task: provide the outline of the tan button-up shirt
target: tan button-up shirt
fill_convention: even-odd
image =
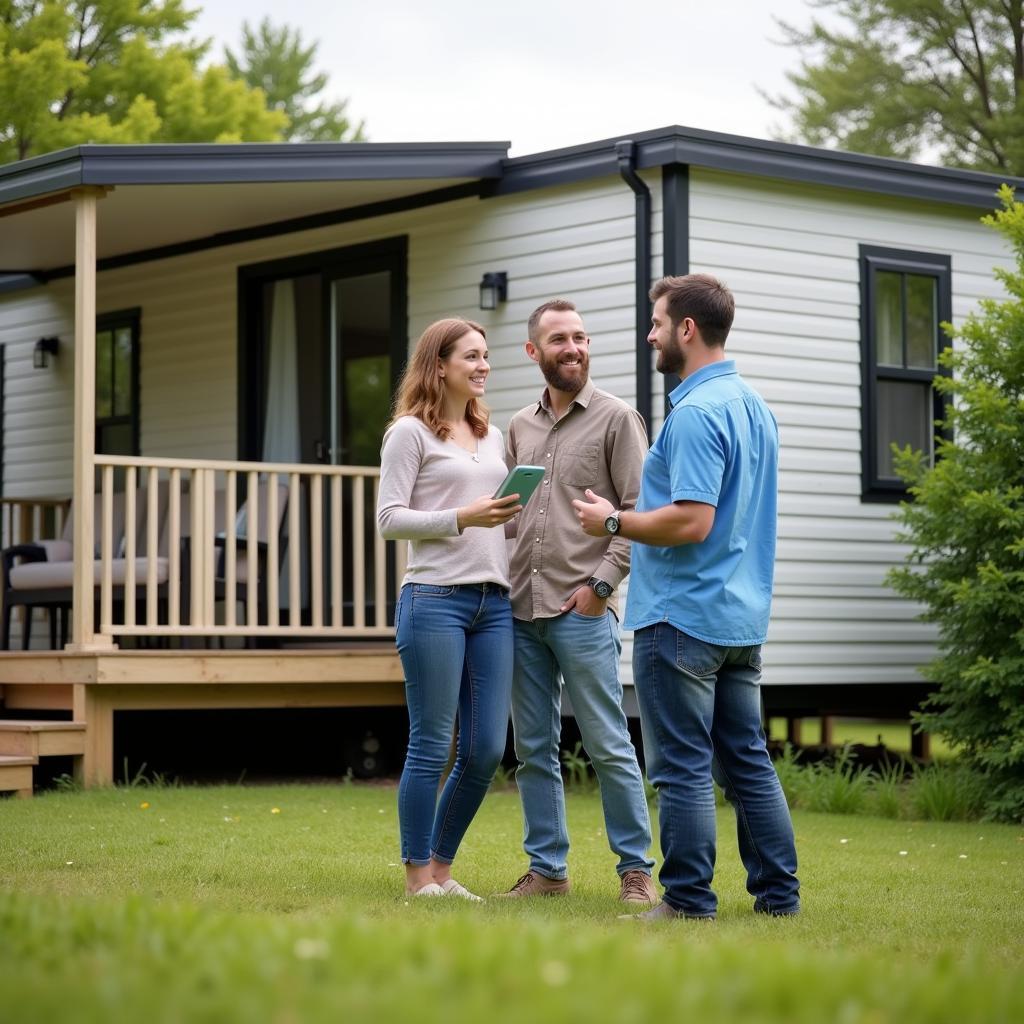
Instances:
[[[619,509],[634,509],[639,491],[642,467],[648,444],[643,420],[634,408],[588,381],[562,418],[556,421],[545,390],[540,400],[514,415],[507,432],[506,450],[509,466],[524,464],[545,466],[544,480],[518,518],[510,561],[513,617],[525,620],[559,616],[564,602],[593,576],[617,587],[629,572],[630,541],[616,536],[591,537],[583,532],[570,502],[589,488],[609,500]],[[618,615],[617,593],[613,593],[608,605]]]

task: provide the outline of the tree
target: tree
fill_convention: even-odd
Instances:
[[[0,0],[0,162],[6,162],[84,142],[144,142],[269,141],[280,139],[285,123],[285,115],[267,109],[263,93],[231,78],[224,66],[199,67],[209,46],[183,37],[198,12],[185,10],[181,0]]]
[[[225,57],[228,69],[233,77],[263,91],[270,109],[282,112],[288,119],[285,138],[296,141],[363,141],[363,122],[353,125],[347,114],[348,100],[312,105],[311,101],[324,90],[328,80],[327,74],[313,72],[312,67],[317,48],[316,42],[304,48],[299,30],[292,30],[287,27],[275,28],[266,17],[255,32],[247,23],[243,23],[241,54],[237,56],[225,47]]]
[[[790,115],[796,140],[907,160],[926,154],[950,166],[967,167],[1009,175],[1024,175],[1024,0],[810,0],[828,21],[816,16],[806,31],[779,20],[786,44],[801,51],[800,69],[786,74],[798,95],[769,97],[770,102]]]
[[[984,220],[1005,235],[1017,257],[1015,270],[995,270],[1009,297],[1003,301],[985,300],[957,331],[946,324],[947,333],[959,343],[939,357],[949,376],[937,376],[935,386],[951,400],[943,426],[948,436],[939,440],[933,467],[909,448],[899,454],[898,467],[913,499],[900,505],[901,538],[913,546],[905,565],[892,571],[888,579],[897,592],[924,605],[923,619],[939,624],[939,654],[927,668],[928,678],[939,685],[917,720],[924,729],[943,734],[960,747],[968,763],[989,777],[987,811],[991,817],[1024,821],[1024,203],[1017,202],[1006,185],[1001,192],[1003,208]]]

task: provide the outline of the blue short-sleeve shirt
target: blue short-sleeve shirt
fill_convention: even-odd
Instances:
[[[776,544],[778,445],[777,423],[762,398],[741,379],[731,359],[703,367],[684,379],[669,396],[672,408],[645,461],[637,511],[649,511],[681,500],[705,503],[716,508],[713,527],[703,543],[661,547],[632,542],[631,569],[624,625],[633,630],[664,621],[695,638],[723,646],[745,646],[763,643],[768,629]]]

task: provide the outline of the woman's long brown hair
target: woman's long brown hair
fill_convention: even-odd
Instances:
[[[438,361],[449,357],[457,342],[472,329],[486,338],[485,330],[479,323],[463,318],[453,317],[436,321],[427,327],[418,340],[404,371],[396,393],[391,423],[402,416],[410,415],[419,418],[440,440],[447,440],[453,432],[443,419],[445,397],[444,384],[438,370]],[[488,431],[489,411],[477,398],[467,401],[465,417],[477,438],[485,437]]]

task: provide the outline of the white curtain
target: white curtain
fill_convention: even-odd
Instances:
[[[265,462],[300,462],[300,442],[296,315],[294,284],[291,279],[276,281],[273,289],[268,360],[269,369],[262,458]]]

